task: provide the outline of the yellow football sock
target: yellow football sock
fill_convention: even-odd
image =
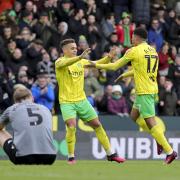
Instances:
[[[142,130],[143,131],[148,132],[146,133],[151,133],[151,132],[146,123],[143,117],[140,116],[136,121],[136,122],[140,127]],[[156,124],[158,124],[162,131],[165,132],[166,127],[165,126],[165,125],[161,119],[157,117],[155,117]]]
[[[68,151],[68,157],[74,157],[75,146],[76,140],[76,128],[74,127],[67,127],[66,125],[66,139]]]
[[[111,155],[112,154],[111,147],[108,136],[107,135],[103,127],[102,126],[101,124],[98,128],[95,128],[95,132],[98,139],[101,144],[105,150],[107,154],[107,155]]]
[[[136,121],[136,122],[140,127],[140,129],[141,127],[143,131],[150,133],[150,130],[147,125],[145,121],[142,117],[139,117]]]
[[[155,125],[155,126],[151,128],[151,134],[159,144],[163,147],[164,151],[168,154],[170,154],[174,151],[173,150],[167,140],[165,136],[164,137],[164,133],[161,126],[158,124]]]

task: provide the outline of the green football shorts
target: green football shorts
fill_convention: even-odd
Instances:
[[[87,99],[84,100],[72,103],[64,103],[60,104],[61,114],[62,112],[63,120],[65,121],[69,119],[76,118],[77,116],[82,120],[85,122],[87,122],[96,118],[97,118],[97,114],[96,112]]]
[[[143,118],[147,118],[155,116],[155,105],[157,101],[157,94],[147,94],[143,95],[136,95],[135,102],[134,100],[133,108],[138,109],[140,113],[140,114]]]

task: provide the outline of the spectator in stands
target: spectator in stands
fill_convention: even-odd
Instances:
[[[133,0],[132,3],[131,8],[132,6],[133,21],[137,24],[141,24],[142,22],[146,25],[148,25],[150,21],[150,1],[148,0],[140,0],[142,1],[137,0]]]
[[[84,84],[84,88],[86,95],[92,106],[95,106],[96,104],[96,100],[98,97],[103,95],[103,90],[100,85],[96,78],[92,76],[94,75],[90,72],[90,69],[86,68],[85,69],[84,75],[85,79]]]
[[[31,89],[32,84],[29,83],[29,81],[28,77],[27,72],[23,70],[19,70],[18,75],[17,83],[20,84],[21,84],[28,88],[29,89]]]
[[[9,26],[5,26],[3,29],[3,37],[4,45],[7,46],[7,42],[11,39],[12,39],[12,28]]]
[[[95,0],[87,0],[86,2],[87,6],[85,10],[87,16],[92,15],[95,17],[98,22],[100,22],[102,18],[101,12],[99,8],[97,6]]]
[[[49,50],[49,54],[52,62],[56,62],[54,61],[58,59],[56,58],[59,58],[59,51],[58,53],[59,46],[58,48],[54,47],[50,47]]]
[[[157,17],[159,21],[161,29],[162,29],[163,36],[166,41],[167,39],[167,35],[169,27],[165,19],[165,7],[161,6],[157,9]]]
[[[9,9],[12,9],[14,2],[14,0],[9,0],[11,1],[8,0],[6,1],[1,1],[0,8],[0,14],[1,14],[5,11]]]
[[[35,13],[37,13],[37,9],[36,5],[33,4],[33,2],[28,0],[27,2],[26,0],[25,9],[26,11],[31,12],[34,14]]]
[[[17,46],[18,47],[23,50],[24,50],[29,46],[31,42],[35,37],[35,36],[34,34],[33,36],[28,28],[23,28],[20,34],[21,35],[16,36],[16,40]]]
[[[69,22],[69,18],[70,20],[72,13],[73,15],[73,11],[74,9],[72,8],[73,2],[72,4],[71,0],[61,0],[63,1],[58,1],[58,3],[56,11],[56,15],[58,22],[60,22],[64,21],[65,22]]]
[[[90,59],[94,60],[99,59],[102,55],[102,34],[99,32],[101,32],[101,28],[100,27],[96,21],[95,16],[91,14],[87,17],[87,40],[90,47],[91,48]]]
[[[76,10],[75,10],[74,14],[69,21],[69,30],[72,36],[75,40],[79,40],[78,39],[80,35],[85,35],[86,37],[87,33],[86,20],[84,16],[85,14],[84,15],[84,10],[82,9],[78,9]]]
[[[128,97],[131,91],[134,87],[134,79],[131,77],[126,77],[128,78],[123,78],[119,83],[119,84],[121,87],[123,91],[123,95],[126,97]],[[131,70],[130,66],[128,66],[127,70],[123,70],[125,71],[123,72]]]
[[[42,53],[42,59],[37,65],[37,72],[43,71],[47,72],[48,76],[50,80],[50,82],[53,86],[54,88],[56,85],[56,78],[55,73],[54,64],[55,63],[51,62],[50,56],[47,52],[47,51],[44,50],[40,53]]]
[[[49,19],[48,15],[46,11],[42,11],[44,12],[41,12],[39,20],[33,27],[33,32],[36,33],[36,38],[38,38],[42,40],[43,44],[44,47],[47,48],[48,48],[48,43],[52,35],[52,30],[55,30],[55,28],[53,24],[49,21]]]
[[[108,100],[108,111],[109,113],[117,115],[121,117],[126,116],[128,116],[128,110],[125,98],[121,95],[123,94],[122,89],[120,85],[114,85],[112,88],[112,94],[110,98]]]
[[[100,1],[96,1],[96,5],[100,8],[102,15],[103,18],[104,16],[111,13],[112,11],[112,1],[110,0],[98,0]]]
[[[9,41],[7,43],[7,53],[11,55],[15,50],[17,46],[15,39],[9,39]]]
[[[123,68],[118,69],[120,70],[114,71],[107,71],[106,74],[106,85],[114,85],[114,81],[119,75],[123,73]],[[114,58],[112,62],[114,62],[118,59],[116,57],[115,60]]]
[[[16,15],[18,18],[19,19],[21,15],[22,10],[22,6],[21,2],[17,1],[15,1],[14,6],[14,10],[16,14]]]
[[[59,44],[62,40],[67,38],[71,36],[68,29],[68,24],[65,22],[60,22],[58,25],[58,26],[57,30],[52,31],[52,33],[48,43],[48,47],[51,47],[52,46],[57,48],[58,50],[60,45],[61,44]]]
[[[131,47],[131,40],[133,32],[135,28],[135,25],[131,23],[130,16],[128,13],[124,12],[123,11],[122,18],[122,24],[118,24],[116,27],[116,31],[118,36],[119,41],[123,46],[129,48],[127,47]]]
[[[118,24],[122,15],[123,12],[129,12],[129,0],[112,0],[112,5],[115,16],[115,20],[116,24]]]
[[[7,18],[10,20],[8,21],[12,21],[15,25],[17,21],[16,20],[16,14],[14,10],[9,10],[5,13],[7,13]]]
[[[158,87],[159,91],[164,91],[164,88],[166,80],[166,76],[160,75],[158,78]]]
[[[11,60],[10,58],[9,61],[5,62],[6,67],[10,68],[15,75],[17,76],[17,74],[19,70],[20,67],[25,65],[26,66],[27,66],[27,62],[21,50],[22,49],[16,48],[13,53],[12,56]]]
[[[97,98],[97,108],[100,113],[108,113],[108,100],[112,95],[112,85],[107,85],[105,88],[103,96]]]
[[[43,11],[47,12],[48,16],[48,18],[51,24],[57,24],[57,20],[56,16],[57,6],[58,8],[57,4],[57,0],[45,0],[43,6]]]
[[[164,92],[163,90],[159,92],[159,114],[161,115],[172,116],[176,115],[176,108],[177,102],[178,98],[177,100],[177,95],[176,93],[173,89],[173,83],[170,79],[166,79],[164,87]]]
[[[24,10],[21,15],[21,19],[19,21],[18,25],[21,31],[24,27],[30,28],[29,29],[31,30],[32,29],[31,25],[33,18],[33,13],[28,11]]]
[[[170,43],[171,43],[176,46],[176,47],[179,52],[180,44],[180,15],[178,15],[175,19],[175,20],[172,24],[169,30],[169,39]]]
[[[169,45],[166,41],[165,43],[163,43],[161,50],[158,54],[159,58],[159,75],[162,76],[167,76],[169,67],[169,61],[171,60],[169,54],[168,55],[169,49]]]
[[[34,97],[34,102],[40,104],[44,105],[45,106],[50,110],[52,111],[54,103],[55,98],[54,91],[54,90],[50,83],[49,85],[48,78],[48,76],[46,72],[41,71],[41,73],[40,71],[37,77],[37,80],[33,85],[31,89],[33,97]]]
[[[85,49],[89,48],[89,45],[85,36],[81,35],[80,37],[79,35],[78,44],[78,54],[81,54]]]
[[[176,11],[179,16],[180,14],[180,2],[179,1],[177,2],[176,0],[175,11]]]
[[[118,36],[116,32],[113,32],[108,39],[108,42],[104,49],[105,52],[109,52],[110,49],[114,46],[119,46],[120,44],[119,39],[118,41]]]
[[[177,50],[175,46],[174,45],[170,45],[169,51],[169,55],[170,57],[173,61],[170,62],[170,64],[174,63],[177,53]]]
[[[26,50],[26,59],[28,63],[28,65],[29,73],[30,73],[32,77],[36,77],[37,69],[37,64],[41,61],[42,57],[42,53],[41,52],[43,48],[43,42],[39,39],[35,39]]]
[[[159,23],[159,20],[155,18],[153,18],[151,22],[151,26],[148,32],[148,43],[151,44],[155,44],[157,52],[159,52],[162,46],[164,38],[163,37],[162,30]]]
[[[165,15],[165,20],[168,26],[168,28],[169,30],[171,26],[174,21],[175,21],[176,13],[174,10],[175,9],[170,9],[166,12],[168,12],[166,16]]]
[[[176,91],[178,99],[178,105],[180,105],[180,54],[177,54],[176,56],[175,63],[170,65],[172,66],[169,67],[168,77],[173,81],[174,87]]]
[[[10,61],[13,53],[14,53],[14,52],[16,48],[16,41],[13,39],[9,39],[8,43],[7,41],[7,46],[4,47],[3,44],[0,48],[0,61],[4,63],[6,63]]]
[[[12,87],[11,85],[7,80],[5,76],[5,73],[3,64],[0,61],[0,114],[8,107],[12,104]]]
[[[105,19],[103,19],[101,23],[102,27],[102,32],[106,39],[107,38],[115,31],[115,21],[114,14],[111,13],[111,14],[106,15]]]
[[[101,38],[100,28],[96,21],[95,16],[91,14],[89,16],[88,14],[87,20],[87,24],[88,28],[87,37],[89,44],[92,44],[94,42],[98,42],[100,45],[101,41],[102,37]]]
[[[165,1],[163,0],[152,0],[154,1],[149,1],[151,2],[150,7],[150,11],[151,17],[153,17],[157,16],[157,14],[158,8],[163,7],[165,7]]]

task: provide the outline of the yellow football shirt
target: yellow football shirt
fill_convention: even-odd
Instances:
[[[145,42],[142,43],[128,50],[127,51],[123,57],[114,63],[106,64],[97,64],[96,67],[101,69],[101,68],[109,70],[115,70],[123,66],[129,62],[130,60],[133,69],[135,85],[136,94],[153,94],[158,93],[157,77],[158,65],[159,62],[158,55],[155,49],[149,45]]]
[[[85,99],[86,97],[84,90],[84,66],[85,64],[89,64],[88,60],[83,59],[69,66],[67,66],[60,68],[56,68],[56,76],[59,87],[59,102],[62,103],[75,102],[80,101]],[[68,61],[68,58],[66,57],[62,57],[58,59],[61,60],[63,60],[64,59]]]
[[[56,77],[59,87],[59,102],[62,103],[71,103],[80,101],[86,99],[86,96],[84,90],[84,65],[85,65],[89,64],[89,60],[83,59],[79,60],[78,57],[79,59],[78,55],[77,57],[69,58],[64,56],[60,58],[55,62]],[[110,60],[111,59],[107,56],[104,57],[96,61],[97,64],[102,63],[108,63]],[[75,59],[78,60],[74,63],[71,62],[75,60]]]

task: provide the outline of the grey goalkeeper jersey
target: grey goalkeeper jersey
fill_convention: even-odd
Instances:
[[[26,101],[21,102],[23,103],[17,103],[6,109],[0,118],[0,124],[4,124],[5,125],[9,123],[11,124],[13,131],[13,141],[17,149],[16,157],[17,156],[22,156],[32,154],[56,154],[56,152],[53,144],[52,125],[52,116],[49,110],[44,106]]]

